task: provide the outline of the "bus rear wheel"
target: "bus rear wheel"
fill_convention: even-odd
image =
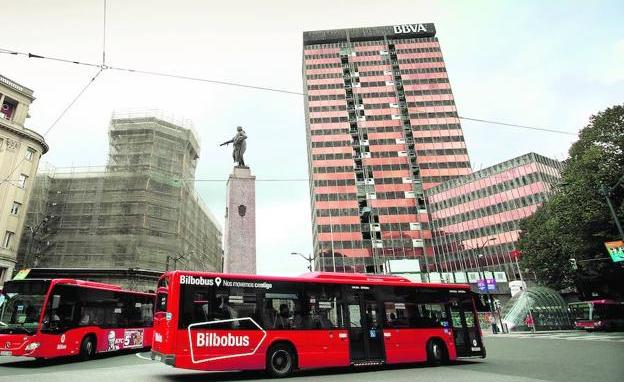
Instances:
[[[284,344],[278,344],[271,347],[267,353],[267,370],[271,376],[280,378],[283,377],[287,377],[291,375],[295,366],[295,356],[293,350],[288,346]]]
[[[83,361],[87,360],[92,359],[95,354],[95,344],[96,346],[95,339],[90,335],[89,335],[84,338],[83,339],[80,348],[79,358]]]
[[[428,342],[427,347],[427,363],[433,366],[437,366],[448,362],[448,354],[445,346],[443,342],[437,339],[433,339]]]

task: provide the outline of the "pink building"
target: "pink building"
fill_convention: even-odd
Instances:
[[[517,271],[512,256],[519,233],[519,221],[533,214],[542,203],[547,200],[553,189],[560,181],[561,162],[533,153],[529,153],[459,178],[449,181],[427,190],[427,197],[435,246],[435,272],[448,275],[455,275],[468,271],[469,282],[471,273],[479,272],[479,260],[485,271],[493,272],[499,282],[517,279]],[[462,283],[466,280],[454,280]]]
[[[470,173],[470,163],[442,54],[433,24],[412,24],[408,25],[303,32],[303,69],[307,139],[308,148],[315,264],[316,270],[378,273],[387,270],[388,259],[417,259],[422,268],[432,268],[434,256],[433,244],[425,191],[441,183]]]

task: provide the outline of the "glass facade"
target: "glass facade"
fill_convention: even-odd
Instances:
[[[505,272],[507,277],[500,277],[501,281],[518,278],[512,256],[519,233],[519,221],[529,216],[548,198],[552,190],[560,180],[561,162],[533,153],[529,153],[426,190],[431,217],[431,225],[435,243],[434,254],[434,265],[436,272],[478,271],[480,266],[490,272]]]
[[[304,32],[303,71],[306,121],[315,261],[315,269],[325,271],[383,273],[388,259],[418,259],[422,271],[434,270],[434,251],[425,191],[440,183],[471,173],[470,163],[440,47],[433,24],[423,24],[417,29],[423,33],[402,33],[401,29],[394,26],[308,32]]]

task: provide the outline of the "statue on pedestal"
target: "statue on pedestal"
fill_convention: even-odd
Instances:
[[[236,135],[232,139],[221,144],[220,146],[228,145],[229,143],[233,143],[233,160],[238,164],[237,167],[247,167],[244,162],[243,155],[246,149],[246,141],[247,137],[244,131],[241,126],[238,126]]]

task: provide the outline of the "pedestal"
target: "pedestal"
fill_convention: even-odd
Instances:
[[[224,242],[224,273],[231,273],[256,274],[256,219],[255,196],[255,178],[248,167],[242,167],[236,166],[230,175],[227,184],[226,207]]]

